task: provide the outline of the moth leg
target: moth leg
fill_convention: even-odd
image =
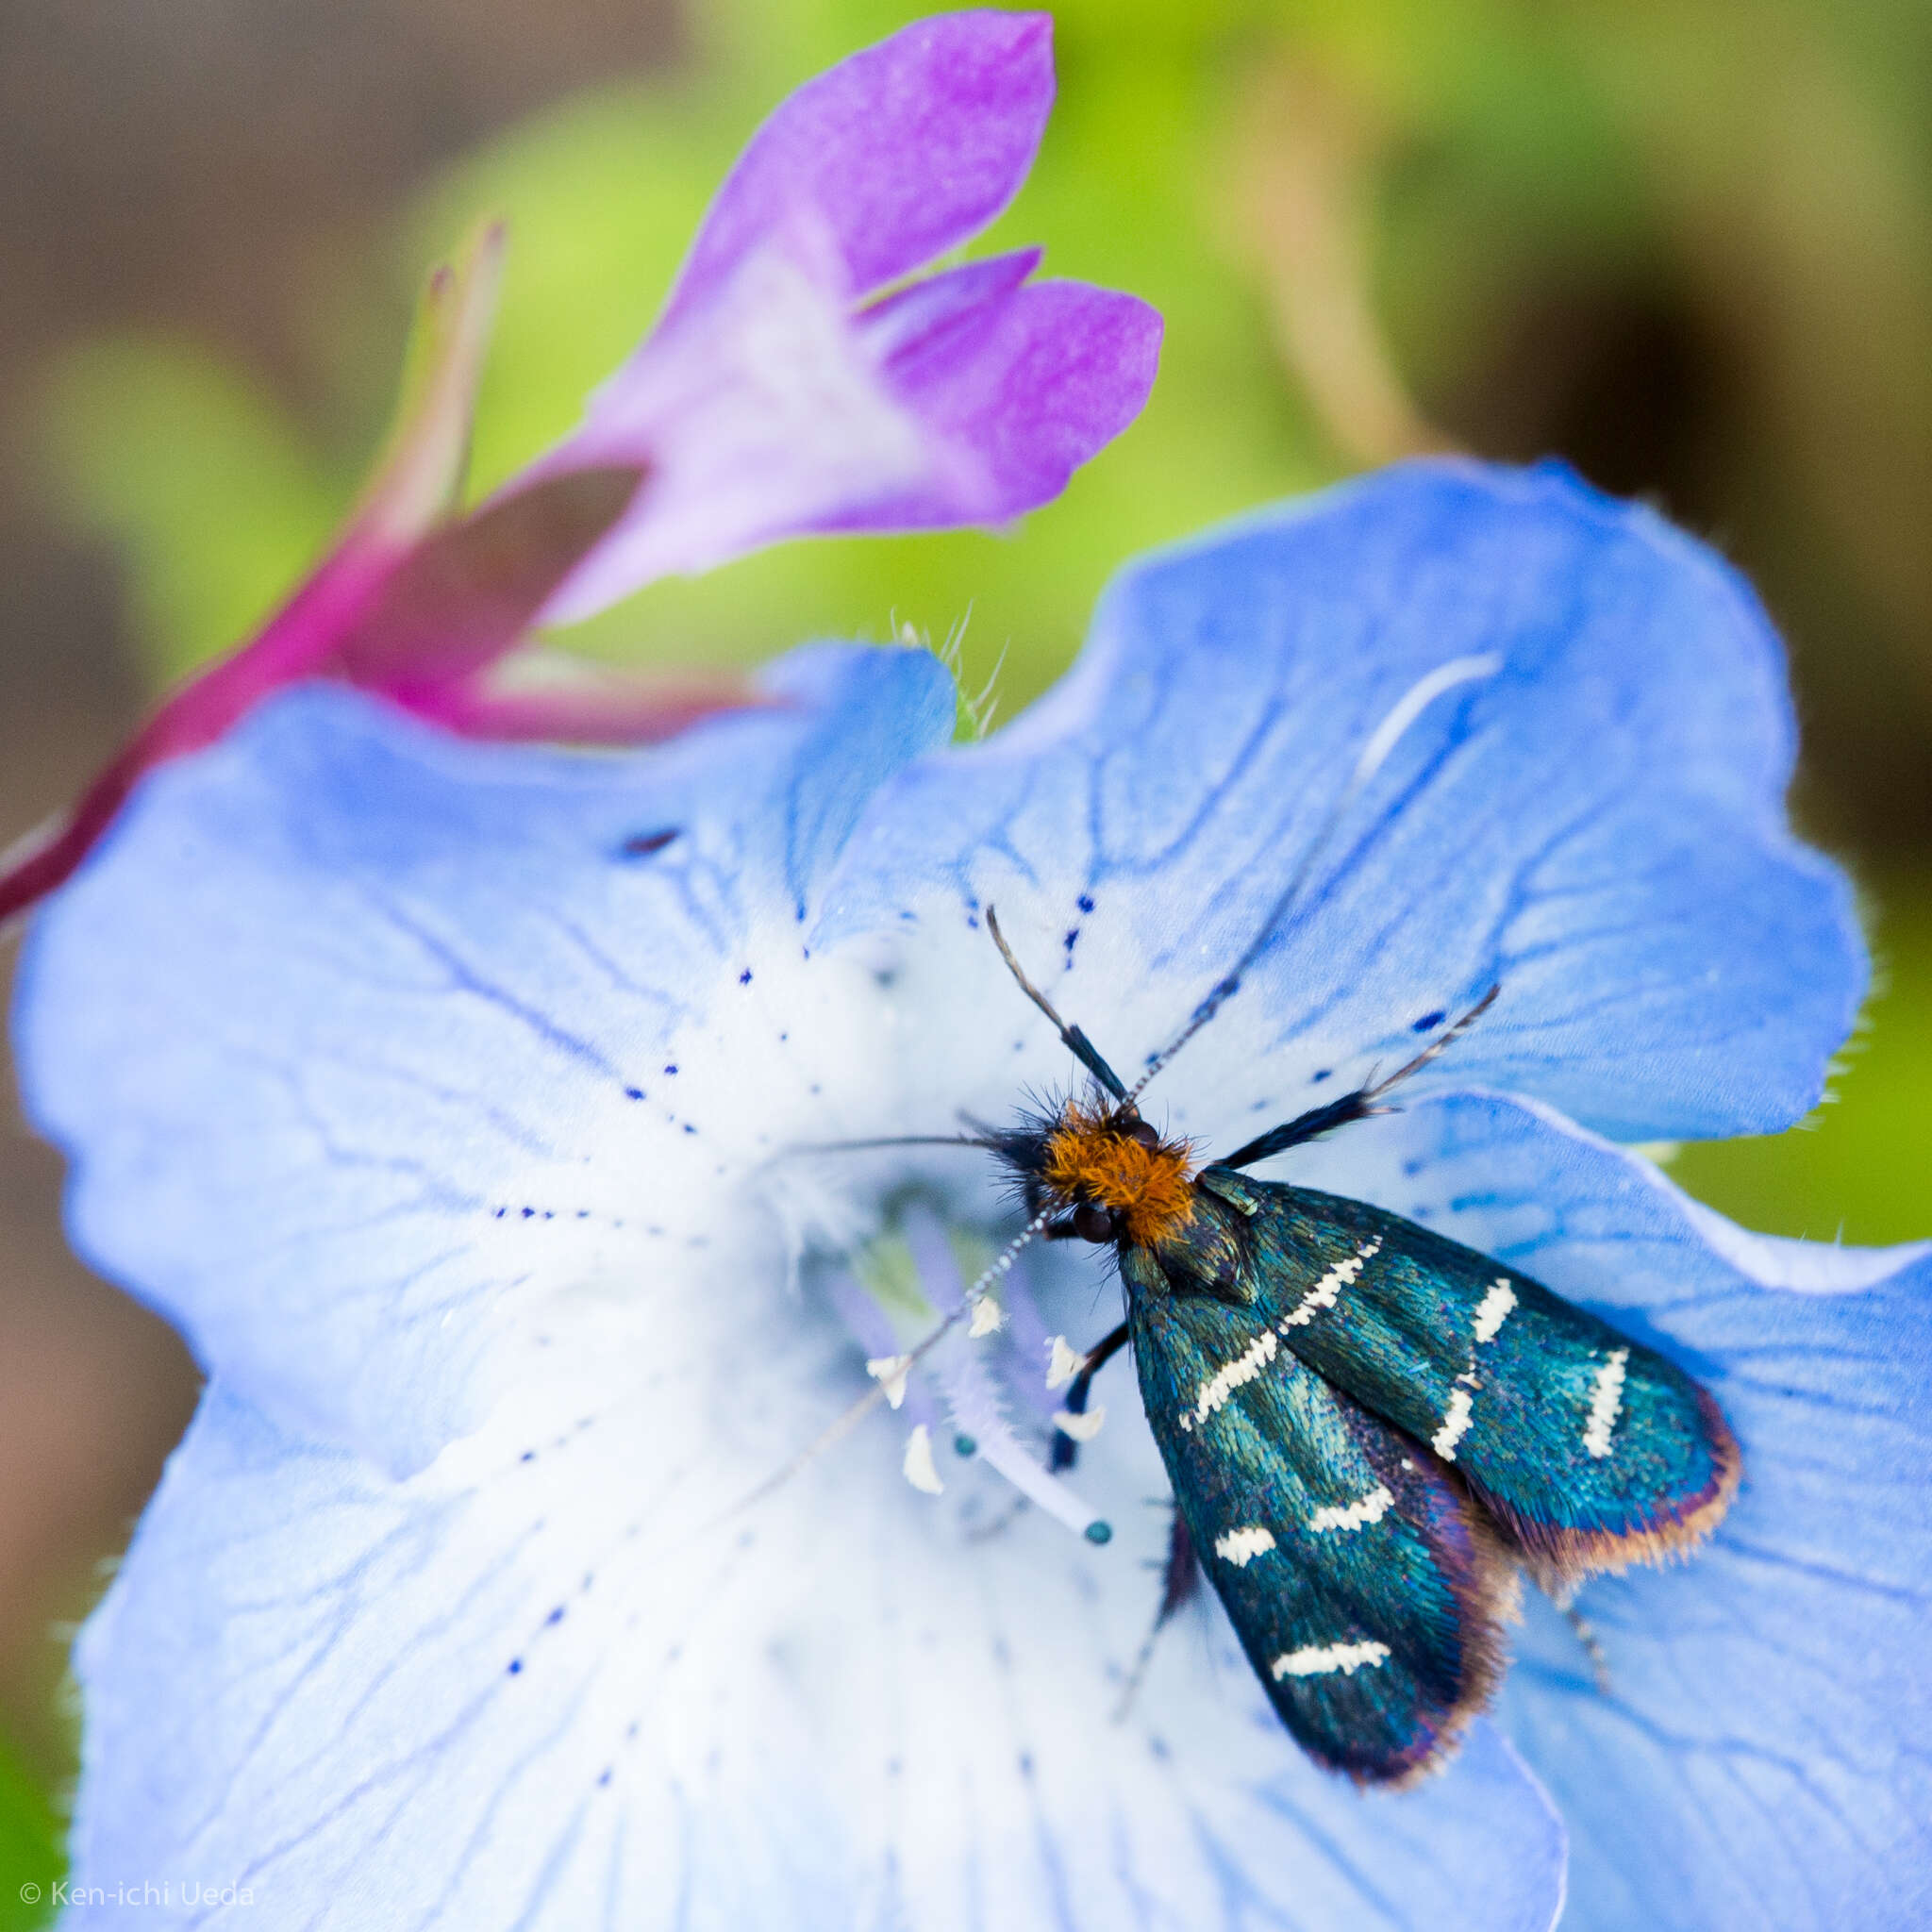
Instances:
[[[1607,1696],[1613,1692],[1607,1652],[1593,1624],[1575,1608],[1574,1601],[1581,1583],[1579,1579],[1556,1575],[1540,1575],[1533,1569],[1530,1574],[1552,1605],[1565,1619],[1589,1660],[1597,1691]]]
[[[1162,1600],[1156,1625],[1157,1629],[1187,1605],[1198,1591],[1204,1579],[1192,1539],[1184,1518],[1176,1506],[1172,1523],[1169,1554],[1164,1574]]]
[[[1073,1416],[1085,1414],[1093,1375],[1128,1341],[1129,1325],[1124,1321],[1090,1352],[1069,1389],[1064,1407]],[[1077,1459],[1078,1444],[1063,1431],[1055,1429],[1048,1466],[1057,1474],[1073,1467]]]
[[[1571,1626],[1591,1664],[1596,1690],[1605,1697],[1613,1694],[1607,1654],[1594,1626],[1570,1602],[1557,1606]]]
[[[1129,1673],[1112,1718],[1116,1724],[1124,1722],[1145,1675],[1158,1637],[1168,1621],[1195,1597],[1203,1582],[1203,1573],[1185,1520],[1176,1505],[1173,1515],[1168,1557],[1164,1566],[1162,1597],[1158,1612]]]

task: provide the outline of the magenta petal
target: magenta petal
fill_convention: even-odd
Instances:
[[[977,11],[924,20],[854,57],[791,94],[758,132],[718,194],[686,260],[661,326],[704,302],[748,254],[775,233],[822,225],[829,237],[837,294],[854,300],[924,264],[981,230],[1012,199],[1030,165],[1053,101],[1052,21],[1045,15]]]

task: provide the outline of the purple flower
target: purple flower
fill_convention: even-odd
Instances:
[[[1047,501],[1141,410],[1156,373],[1159,318],[1135,298],[1069,281],[1029,282],[1037,250],[906,279],[980,232],[1012,199],[1031,165],[1054,95],[1049,17],[976,11],[916,23],[795,92],[759,130],[714,201],[657,327],[591,401],[581,427],[475,512],[453,513],[503,250],[501,231],[486,232],[460,268],[434,277],[425,305],[423,370],[384,460],[333,550],[258,638],[168,697],[73,809],[0,869],[0,922],[21,911],[68,878],[149,768],[216,741],[268,692],[304,677],[343,680],[468,736],[631,743],[668,736],[703,712],[752,700],[741,679],[697,673],[634,678],[521,647],[534,625],[583,618],[667,573],[702,571],[787,537],[1003,523]]]

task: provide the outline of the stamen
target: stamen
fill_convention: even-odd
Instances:
[[[808,1444],[724,1512],[727,1518],[753,1507],[789,1482],[803,1468],[844,1439],[887,1394],[882,1384],[861,1395]],[[906,1356],[907,1368],[917,1366],[969,1310],[976,1309],[988,1288],[1009,1273],[1016,1256],[1044,1228],[1053,1212],[1044,1208],[1023,1228],[967,1291],[960,1303]]]
[[[1031,1456],[1013,1431],[987,1352],[956,1347],[940,1352],[933,1370],[958,1432],[974,1440],[977,1459],[996,1471],[1026,1497],[1057,1521],[1091,1542],[1104,1543],[1110,1536],[1110,1528],[1072,1489]],[[991,1300],[983,1293],[987,1280],[1006,1274],[1027,1236],[1016,1239],[963,1295],[951,1248],[935,1219],[922,1215],[917,1224],[908,1221],[908,1241],[922,1260],[923,1286],[936,1306],[949,1308],[944,1324],[913,1353],[917,1357],[969,1308],[975,1311]]]

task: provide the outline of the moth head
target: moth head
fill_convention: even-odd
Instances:
[[[1186,1141],[1166,1140],[1134,1110],[1115,1107],[1097,1095],[1064,1103],[1000,1139],[999,1152],[1021,1178],[1031,1211],[1050,1210],[1066,1231],[1093,1243],[1156,1244],[1192,1218],[1191,1149]]]

